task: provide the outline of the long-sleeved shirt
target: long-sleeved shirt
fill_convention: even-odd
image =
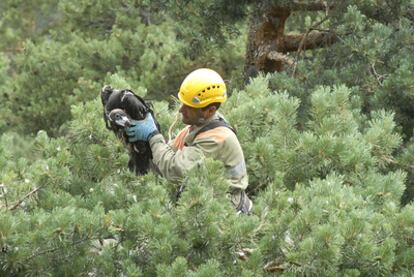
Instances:
[[[202,161],[206,157],[210,157],[216,160],[222,161],[225,168],[226,176],[230,187],[244,190],[248,185],[248,179],[243,151],[235,133],[229,127],[218,127],[202,132],[197,135],[197,132],[211,121],[219,119],[220,115],[216,114],[200,126],[186,126],[170,144],[166,143],[164,137],[160,134],[153,136],[150,140],[150,144],[153,156],[153,163],[161,175],[167,179],[173,181],[180,181],[185,177],[187,172]]]

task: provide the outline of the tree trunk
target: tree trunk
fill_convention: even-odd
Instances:
[[[245,76],[246,81],[251,77],[255,76],[260,72],[279,72],[285,69],[286,65],[290,66],[294,65],[296,61],[286,54],[290,52],[299,52],[303,50],[312,49],[323,47],[333,44],[337,39],[334,33],[328,32],[322,32],[311,30],[304,34],[298,35],[285,35],[285,24],[292,11],[301,10],[312,11],[329,10],[330,7],[326,7],[322,2],[302,3],[294,0],[290,5],[285,7],[279,6],[274,6],[264,12],[258,10],[251,15],[246,55]]]

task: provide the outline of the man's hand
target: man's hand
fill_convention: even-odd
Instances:
[[[144,141],[149,141],[151,137],[159,133],[151,113],[149,112],[148,112],[144,120],[132,120],[132,125],[126,129],[126,131],[128,138],[129,142]]]

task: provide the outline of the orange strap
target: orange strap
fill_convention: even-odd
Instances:
[[[189,132],[190,126],[187,126],[187,127],[180,131],[180,132],[174,140],[174,146],[179,150],[181,150],[185,145],[185,138],[188,134]]]

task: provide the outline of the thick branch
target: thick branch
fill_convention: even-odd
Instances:
[[[335,33],[331,32],[325,32],[313,31],[307,34],[302,47],[304,49],[314,49],[323,47],[331,45],[337,41],[337,37]],[[300,35],[285,35],[284,40],[284,48],[282,52],[288,52],[297,51],[305,35],[306,34]]]
[[[280,62],[288,65],[291,66],[294,64],[294,60],[286,55],[283,54],[279,52],[273,51],[272,51],[267,54],[267,59],[272,60],[276,62]]]
[[[285,23],[290,14],[290,10],[286,8],[280,7],[274,7],[263,16],[265,20],[255,24],[254,31],[255,33],[254,40],[257,46],[264,41],[267,41],[280,38],[284,35]]]
[[[309,2],[299,1],[292,1],[290,8],[293,11],[321,11],[326,10],[327,7],[331,10],[334,6],[331,2],[328,7],[327,5],[326,1],[313,1]]]
[[[292,65],[296,63],[301,52],[305,50],[319,48],[328,46],[336,42],[337,38],[336,34],[333,32],[318,31],[314,29],[329,18],[329,12],[334,6],[323,1],[312,1],[306,2],[303,0],[294,0],[285,6],[273,6],[269,9],[265,10],[262,14],[254,13],[251,19],[250,28],[248,38],[248,46],[246,54],[246,61],[245,70],[246,80],[251,77],[255,76],[259,72],[279,72],[284,70],[284,65]],[[284,34],[286,21],[294,10],[299,11],[325,11],[325,17],[321,20],[313,25],[305,34],[297,35],[288,35]],[[296,62],[294,62],[288,56],[283,55],[289,52],[297,52]]]

